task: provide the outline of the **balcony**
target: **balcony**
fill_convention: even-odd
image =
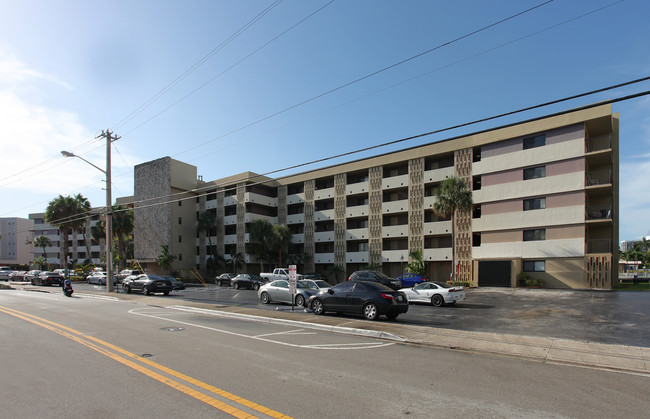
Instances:
[[[586,153],[596,152],[611,149],[611,133],[603,135],[592,137],[586,139],[585,150]]]
[[[327,264],[333,263],[334,261],[334,253],[315,253],[314,256],[314,263]]]
[[[612,170],[601,170],[599,171],[587,172],[585,179],[585,186],[610,185],[612,184]]]
[[[587,254],[608,254],[612,252],[611,240],[607,239],[596,239],[592,240],[587,240]]]
[[[599,206],[587,206],[585,216],[587,220],[612,220],[612,215],[611,206],[606,206],[603,205]]]
[[[368,250],[363,252],[347,252],[346,255],[346,263],[367,263],[369,260],[369,254]]]

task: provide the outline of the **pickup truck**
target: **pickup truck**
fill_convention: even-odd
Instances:
[[[260,277],[265,281],[272,281],[280,279],[289,279],[289,268],[275,268],[272,273],[259,273]],[[303,278],[303,275],[297,273],[295,278],[299,280]]]

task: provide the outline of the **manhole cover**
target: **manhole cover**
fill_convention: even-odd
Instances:
[[[183,327],[168,327],[166,328],[162,328],[161,330],[171,331],[173,332],[185,330]]]
[[[143,354],[140,356],[146,358],[153,357],[153,354],[145,353],[146,354]]]

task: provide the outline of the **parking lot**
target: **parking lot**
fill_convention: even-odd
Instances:
[[[468,331],[476,331],[559,338],[613,344],[650,347],[650,293],[625,291],[598,291],[491,288],[467,289],[467,300],[453,306],[435,307],[424,304],[411,304],[408,313],[399,316],[396,322],[413,325]],[[234,305],[259,309],[290,311],[291,305],[262,304],[257,297],[257,292],[250,290],[236,290],[230,287],[220,287],[210,284],[207,288],[203,286],[190,287],[183,291],[173,291],[169,297],[159,295],[147,297],[152,299],[169,298],[219,306],[229,306]],[[105,286],[75,284],[76,292],[105,292]],[[384,316],[379,321],[388,322]]]

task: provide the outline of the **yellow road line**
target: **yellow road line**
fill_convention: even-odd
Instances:
[[[0,306],[0,311],[13,316],[27,321],[52,331],[94,350],[173,388],[238,418],[252,418],[256,417],[245,412],[175,381],[119,355],[107,350],[108,348],[153,367],[168,374],[242,405],[274,418],[291,419],[291,417],[230,393],[144,358],[97,338],[85,335],[81,332],[36,316],[5,307]],[[94,343],[105,346],[103,348]]]

